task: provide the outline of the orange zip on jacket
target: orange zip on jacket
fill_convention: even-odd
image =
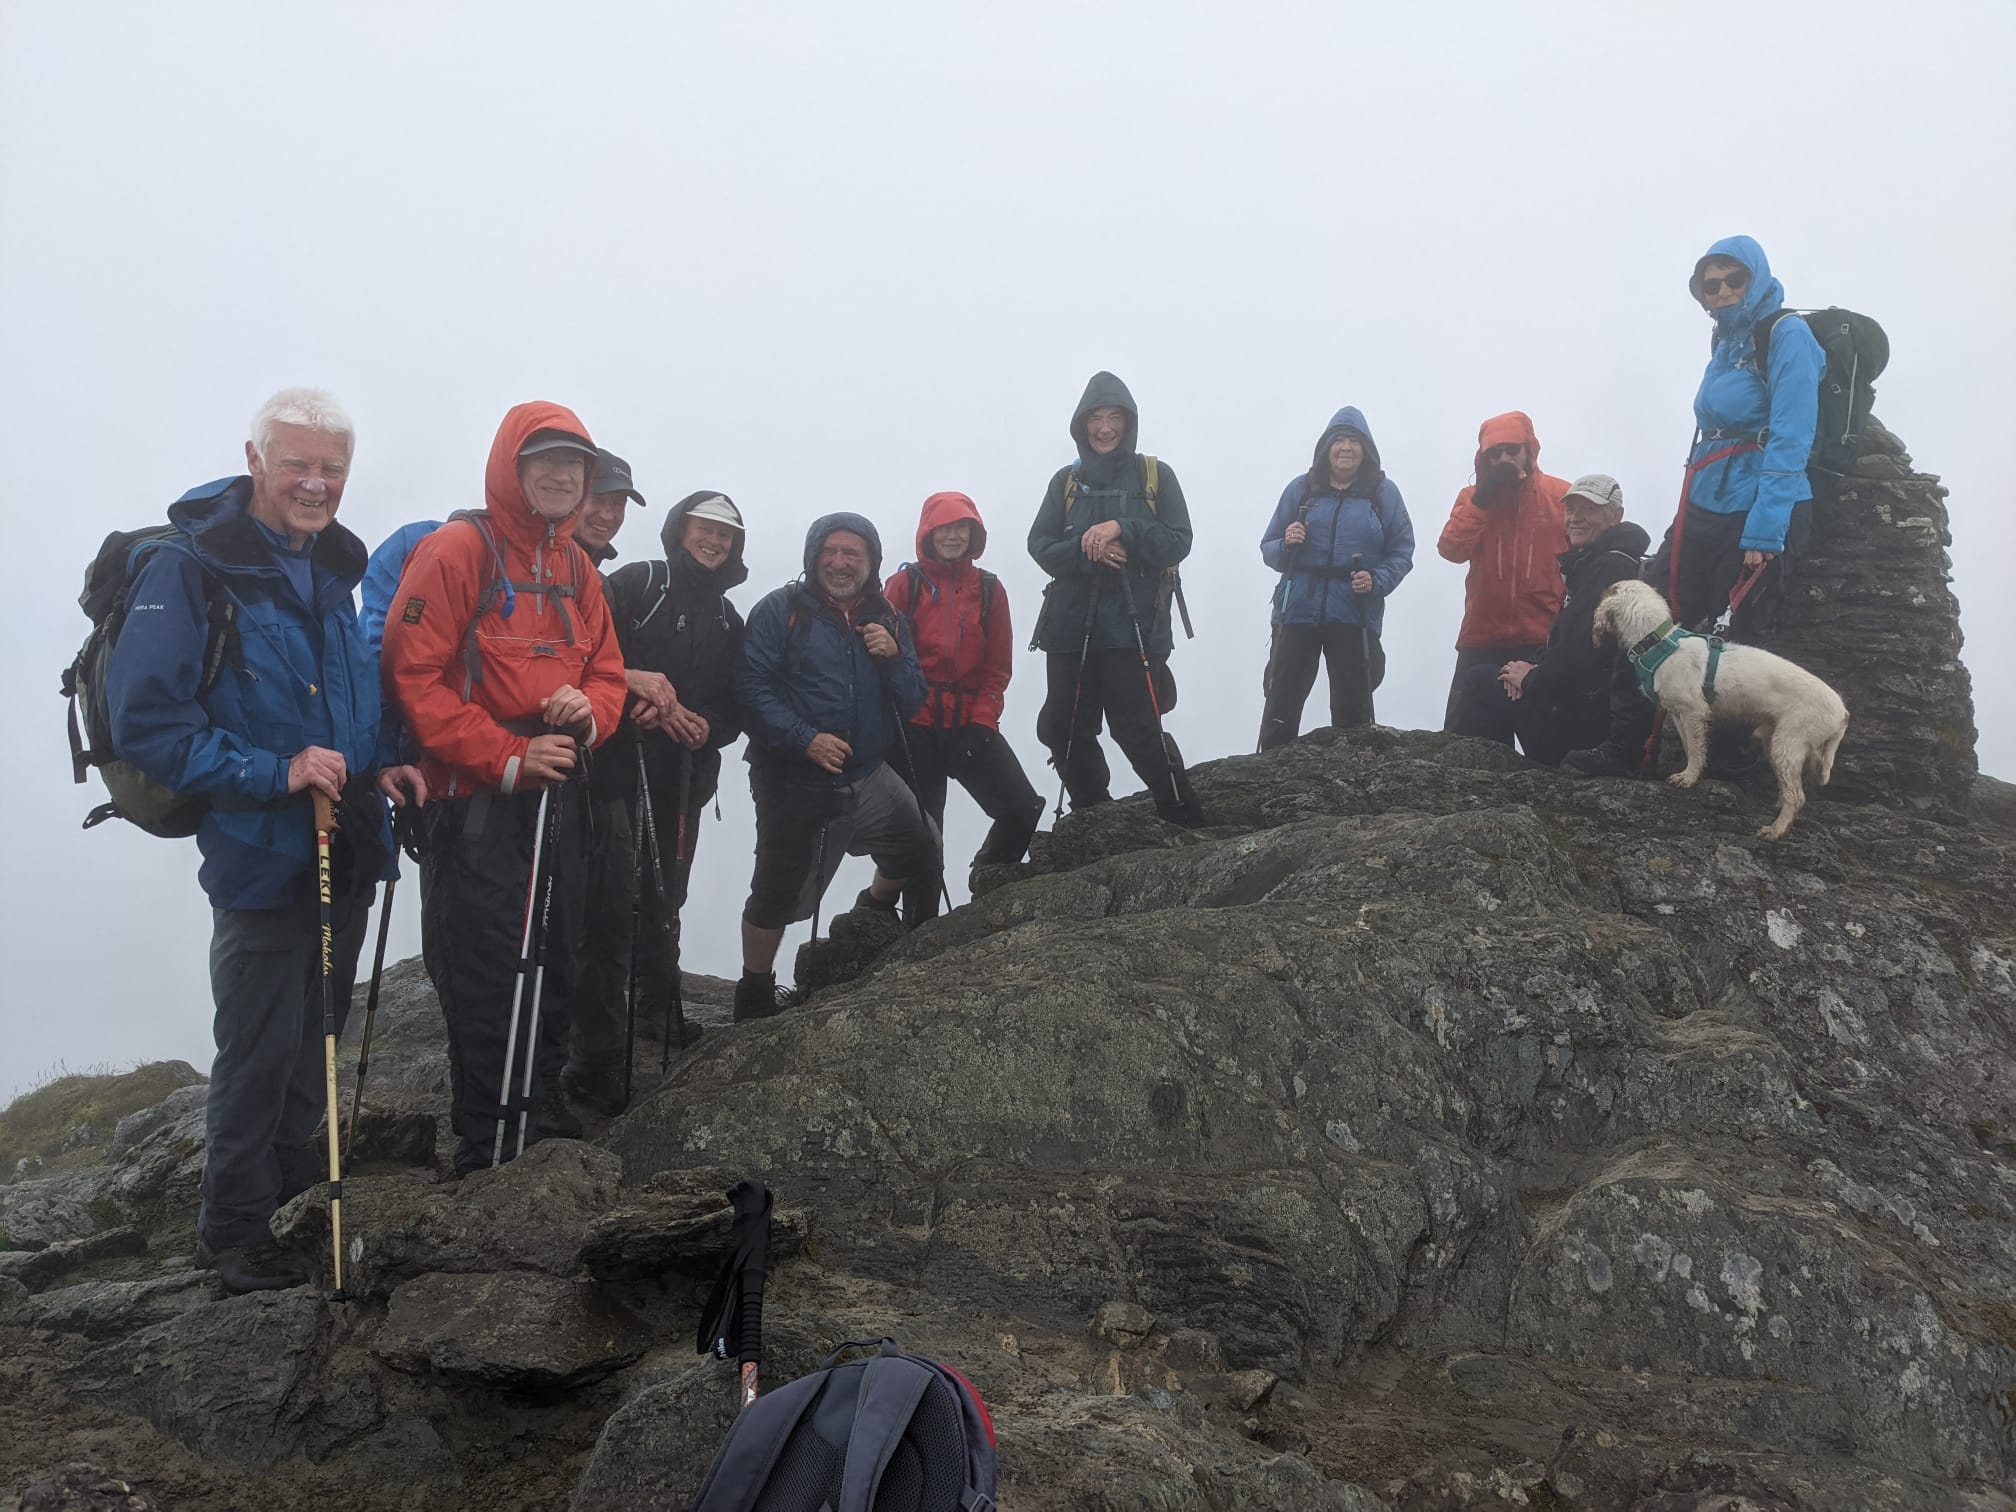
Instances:
[[[593,724],[586,743],[594,746],[618,727],[626,696],[624,666],[597,571],[572,539],[578,516],[549,523],[531,507],[518,478],[518,451],[536,431],[559,430],[590,440],[578,417],[562,406],[537,401],[512,407],[496,432],[484,476],[488,524],[515,593],[498,599],[476,625],[473,667],[466,639],[483,593],[498,579],[498,565],[476,524],[452,519],[417,543],[408,559],[384,626],[381,676],[423,754],[423,768],[432,794],[455,798],[486,790],[513,793],[531,736],[513,732],[537,725],[544,700],[565,685],[577,686],[590,700]],[[572,584],[572,597],[525,590],[528,584]]]
[[[1527,415],[1514,411],[1488,419],[1480,428],[1473,473],[1481,476],[1487,449],[1518,441],[1530,448],[1528,476],[1503,501],[1486,510],[1475,504],[1476,485],[1462,489],[1438,542],[1438,553],[1451,562],[1468,563],[1464,613],[1456,649],[1527,646],[1544,644],[1565,596],[1557,556],[1568,549],[1562,500],[1571,484],[1538,471],[1539,443]]]

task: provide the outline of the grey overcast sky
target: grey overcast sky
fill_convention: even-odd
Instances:
[[[1197,529],[1187,580],[1200,638],[1178,647],[1176,732],[1192,761],[1251,748],[1270,582],[1255,547],[1272,505],[1336,406],[1362,406],[1418,529],[1416,568],[1389,605],[1384,723],[1439,724],[1463,577],[1432,550],[1486,415],[1517,407],[1533,415],[1549,472],[1611,471],[1655,537],[1671,514],[1709,329],[1683,281],[1711,240],[1742,231],[1761,240],[1795,305],[1849,304],[1882,320],[1895,346],[1877,411],[1949,486],[1984,769],[2016,778],[2016,701],[1982,654],[2016,640],[2007,436],[2016,397],[2009,248],[2016,237],[2016,5],[1979,3],[1521,4],[523,4],[507,0],[291,5],[0,0],[0,426],[17,548],[1,569],[13,641],[0,676],[7,719],[0,1102],[57,1066],[210,1055],[206,911],[192,845],[76,825],[99,791],[71,786],[56,678],[86,629],[74,594],[102,535],[153,520],[187,486],[236,471],[252,410],[282,384],[329,386],[354,413],[359,444],[342,520],[373,544],[401,521],[479,504],[485,451],[506,407],[533,397],[565,402],[632,464],[648,498],[617,544],[633,557],[653,545],[664,505],[703,485],[732,493],[753,522],[743,606],[796,573],[805,526],[836,506],[867,511],[904,561],[926,494],[964,489],[994,526],[989,555],[1026,631],[1041,581],[1020,545],[1087,375],[1111,367],[1140,401],[1142,445],[1180,471]],[[687,916],[688,967],[731,974],[752,829],[741,764],[732,762]],[[1022,658],[1004,725],[1048,794],[1033,729],[1042,676]],[[980,829],[957,794],[949,832],[956,879]],[[417,895],[406,889],[392,948],[417,950]]]

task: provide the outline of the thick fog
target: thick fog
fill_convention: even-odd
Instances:
[[[493,428],[513,402],[558,400],[632,463],[646,497],[616,544],[627,559],[653,551],[664,506],[701,486],[731,493],[752,522],[743,607],[797,573],[807,523],[834,507],[869,513],[900,563],[931,491],[969,492],[993,528],[988,555],[1026,636],[1042,581],[1021,544],[1088,374],[1112,368],[1141,403],[1141,443],[1181,474],[1197,532],[1186,580],[1199,638],[1177,646],[1175,732],[1192,762],[1252,748],[1271,583],[1256,546],[1271,507],[1338,405],[1362,407],[1420,537],[1414,572],[1389,603],[1382,723],[1440,725],[1463,581],[1433,550],[1485,416],[1516,407],[1532,414],[1550,473],[1613,472],[1655,538],[1672,513],[1710,326],[1683,286],[1696,257],[1722,235],[1757,236],[1796,305],[1848,304],[1880,319],[1894,345],[1877,412],[1948,485],[1985,770],[2016,777],[2016,703],[1991,655],[2016,639],[2007,419],[2015,408],[2016,121],[2007,85],[2016,13],[2008,4],[1671,6],[947,5],[61,4],[0,2],[0,421],[13,548],[0,577],[8,611],[0,1102],[54,1070],[169,1056],[209,1065],[208,917],[191,844],[77,825],[101,791],[72,785],[56,677],[87,629],[74,596],[103,534],[155,520],[186,487],[240,470],[249,415],[274,388],[330,387],[359,426],[343,522],[373,544],[401,522],[476,505]],[[742,763],[730,760],[686,919],[688,969],[732,975],[752,834]],[[1046,798],[1056,789],[1033,736],[1041,666],[1021,656],[1004,723]],[[955,897],[982,825],[956,790],[948,829]],[[392,953],[417,950],[417,889],[402,890]],[[828,897],[842,907],[866,874],[853,862]]]

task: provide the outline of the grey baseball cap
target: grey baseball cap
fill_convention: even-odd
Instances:
[[[547,452],[562,449],[571,449],[593,458],[596,449],[584,438],[561,430],[543,429],[534,433],[520,449],[517,455],[520,459]]]
[[[691,506],[687,513],[688,518],[704,519],[728,525],[739,530],[744,529],[744,522],[737,507],[725,495],[713,494],[702,498]]]
[[[595,462],[590,492],[597,495],[621,493],[640,505],[646,505],[646,500],[635,488],[630,466],[626,460],[605,449],[598,449],[595,454]]]
[[[1621,487],[1613,477],[1603,474],[1589,474],[1577,478],[1564,496],[1564,505],[1567,498],[1581,497],[1597,504],[1623,511],[1624,501]]]

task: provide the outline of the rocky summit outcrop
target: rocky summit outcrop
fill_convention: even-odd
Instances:
[[[692,979],[688,1005],[711,1029],[660,1081],[654,1044],[629,1115],[460,1183],[445,1181],[431,1133],[444,1077],[438,1014],[413,962],[392,972],[373,1056],[372,1155],[345,1183],[346,1304],[312,1290],[226,1301],[193,1262],[189,1204],[201,1089],[181,1089],[100,1160],[0,1186],[0,1210],[35,1238],[0,1258],[0,1506],[666,1508],[690,1497],[733,1411],[729,1367],[693,1355],[697,1311],[729,1238],[726,1186],[758,1172],[780,1200],[766,1324],[770,1380],[795,1377],[840,1341],[886,1333],[967,1373],[996,1409],[1007,1510],[1266,1512],[2016,1508],[2016,841],[2006,801],[1969,802],[1961,770],[1871,804],[1819,796],[1780,844],[1754,837],[1763,804],[1729,786],[1574,780],[1480,741],[1370,729],[1202,765],[1195,779],[1212,828],[1176,831],[1137,798],[1071,816],[970,904],[893,943],[851,921],[806,959],[823,985],[804,1008],[753,1025],[727,1023],[725,984]],[[276,1217],[275,1232],[327,1281],[329,1213],[313,1190]],[[1921,739],[1866,667],[1853,729]],[[1891,600],[1888,635],[1931,634],[1895,618],[1943,609]]]

